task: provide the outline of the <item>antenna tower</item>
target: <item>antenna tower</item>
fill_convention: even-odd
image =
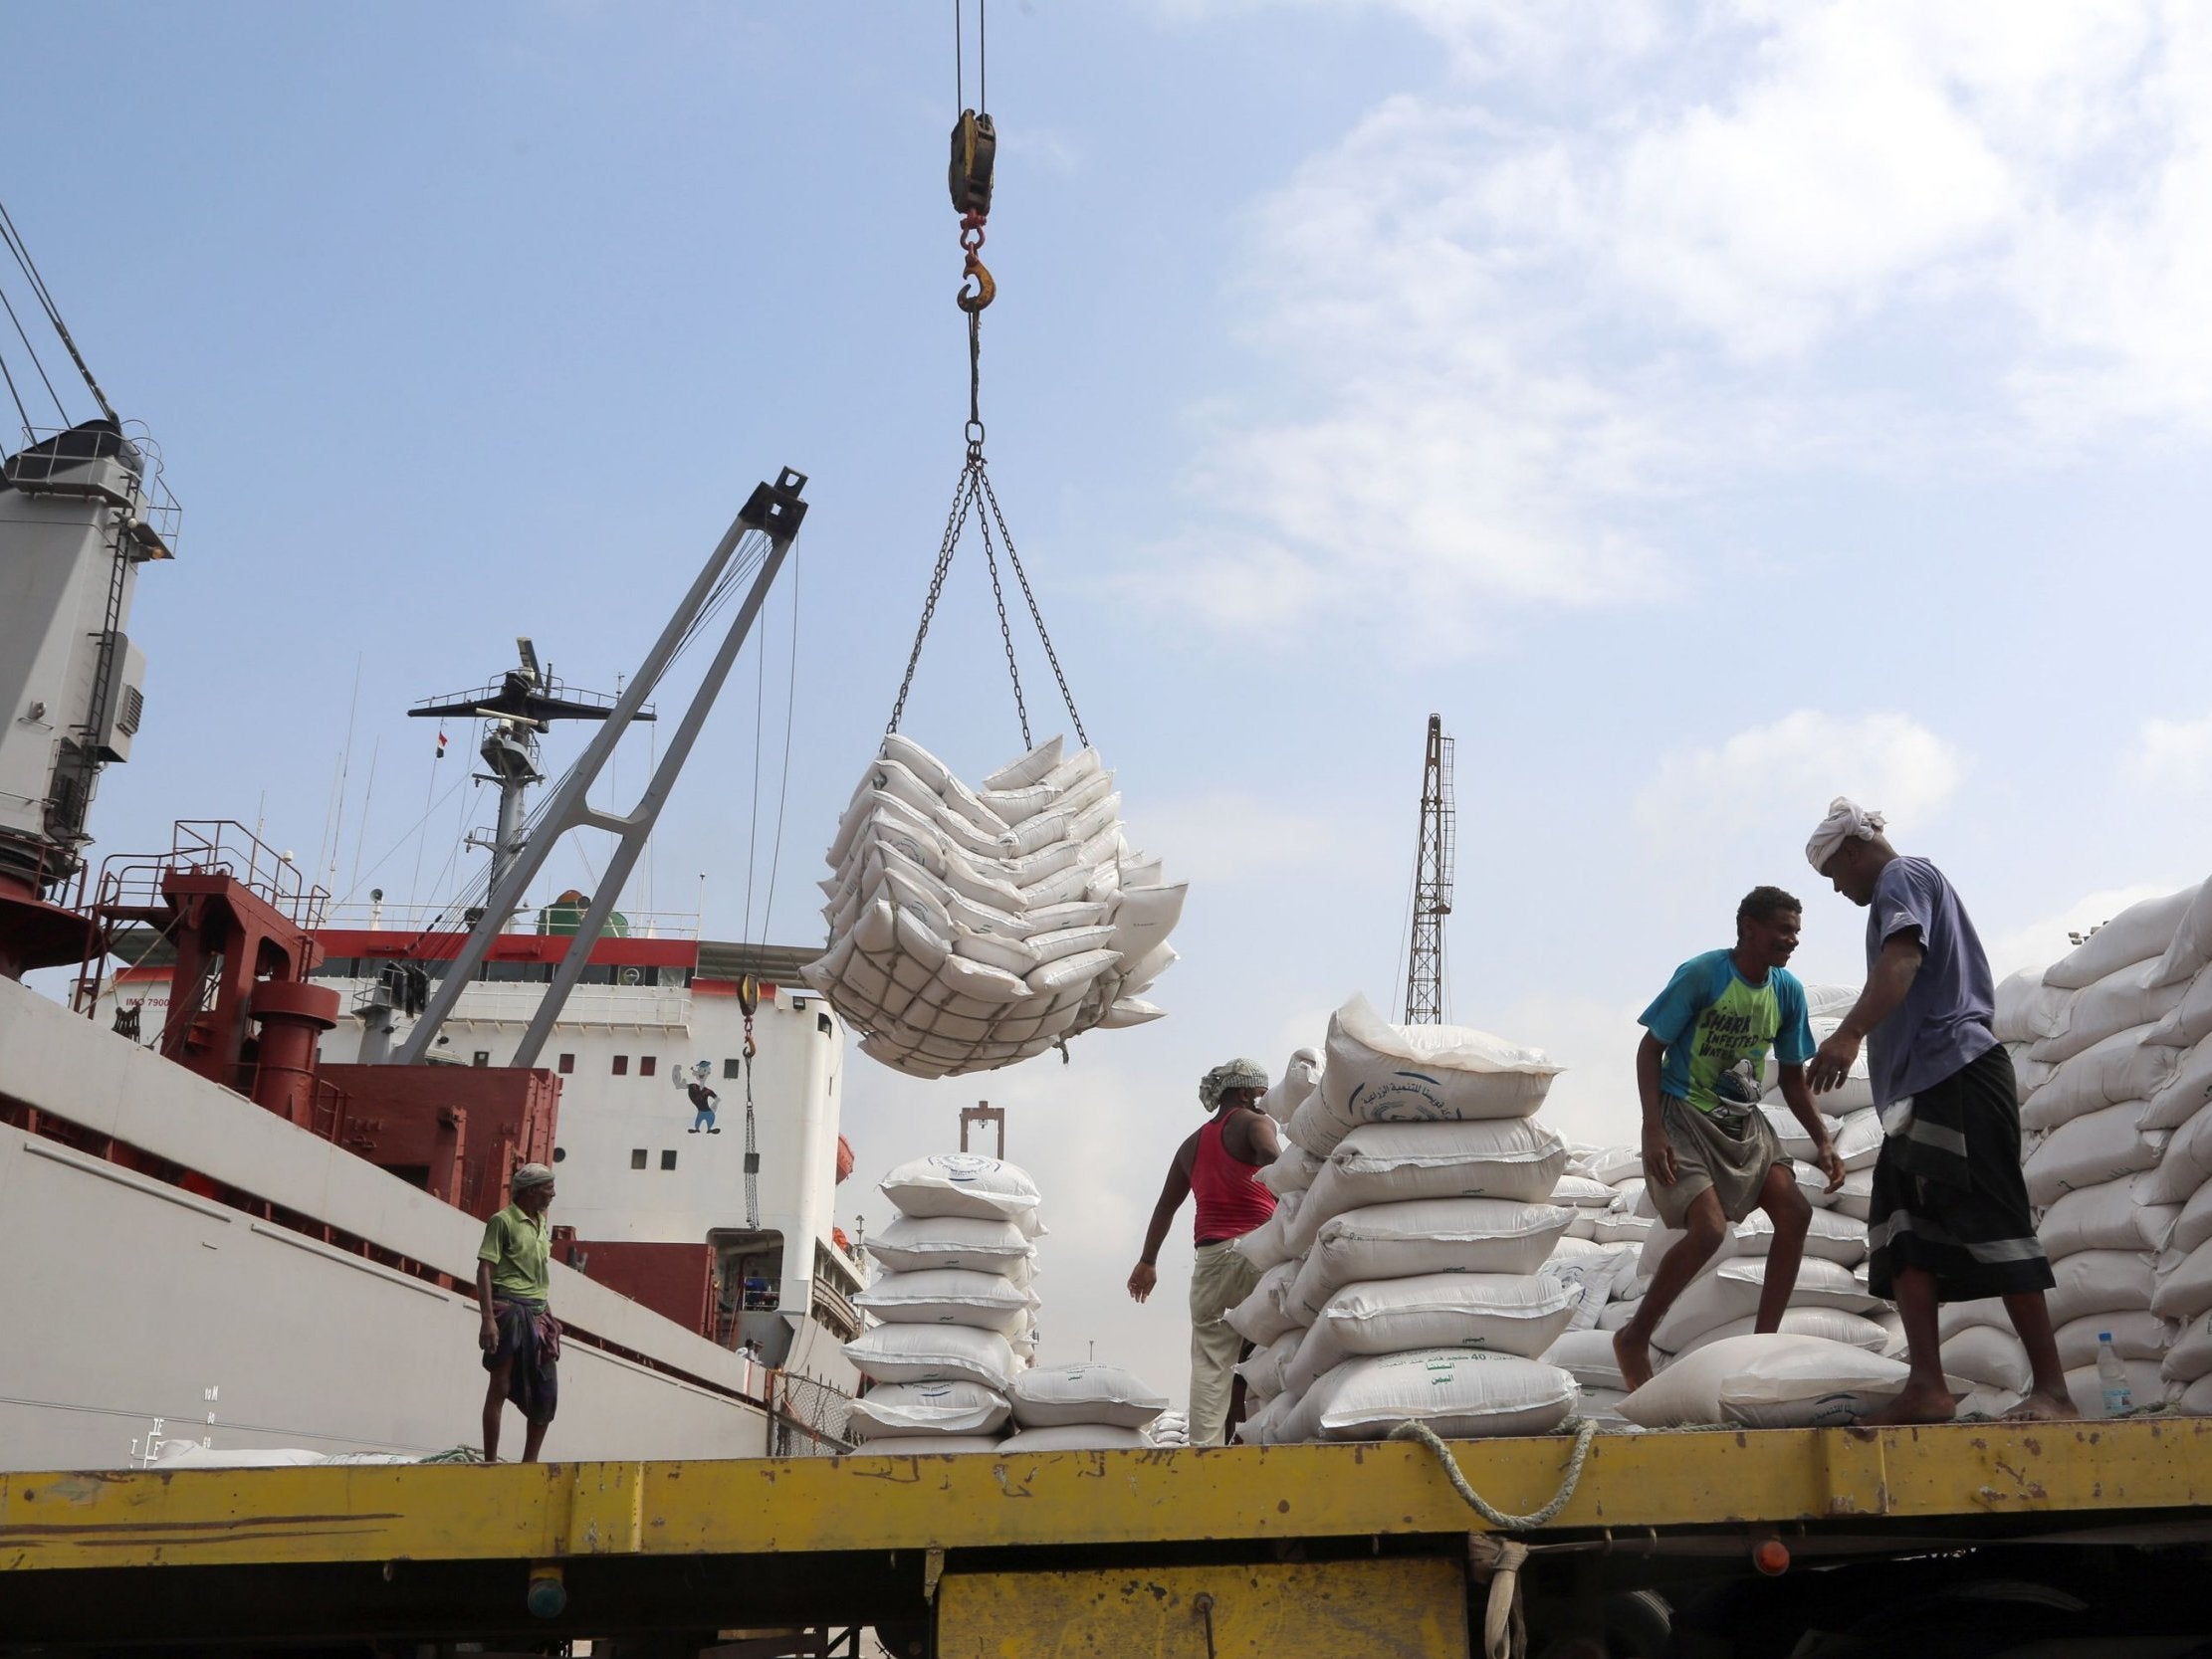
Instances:
[[[1451,913],[1456,814],[1453,802],[1453,739],[1443,734],[1439,716],[1433,714],[1428,723],[1419,850],[1416,867],[1404,1015],[1406,1024],[1441,1024],[1444,1019],[1444,921]]]

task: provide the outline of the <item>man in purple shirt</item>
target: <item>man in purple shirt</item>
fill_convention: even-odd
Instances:
[[[1908,1344],[1911,1374],[1904,1390],[1875,1422],[1948,1422],[1956,1409],[1942,1369],[1937,1308],[1943,1302],[2000,1297],[2032,1362],[2033,1389],[2008,1416],[2055,1420],[2077,1415],[2069,1396],[2044,1294],[2056,1281],[2035,1230],[2020,1159],[2021,1133],[2013,1068],[1992,1030],[1993,982],[1986,955],[1957,894],[1931,862],[1898,855],[1883,836],[1884,818],[1839,796],[1807,846],[1808,861],[1845,897],[1869,910],[1867,987],[1833,1036],[1821,1045],[1807,1071],[1816,1095],[1842,1085],[1864,1042],[1885,1136],[1875,1171],[1869,1231],[1871,1291],[1896,1302]]]

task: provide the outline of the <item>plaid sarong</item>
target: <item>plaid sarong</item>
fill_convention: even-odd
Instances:
[[[516,1299],[499,1299],[492,1304],[499,1335],[498,1346],[484,1355],[483,1363],[488,1372],[511,1360],[507,1396],[531,1423],[552,1422],[557,1407],[557,1362],[559,1354],[560,1326],[545,1303]]]
[[[1918,1268],[1933,1275],[1941,1303],[2048,1290],[2056,1281],[2037,1236],[2021,1164],[2021,1133],[2013,1066],[2001,1045],[1906,1101],[1882,1108],[1886,1135],[1875,1169],[1870,1216],[1870,1289],[1875,1296],[1893,1299],[1893,1276],[1899,1268]]]

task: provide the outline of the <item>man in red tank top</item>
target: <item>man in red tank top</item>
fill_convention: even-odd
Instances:
[[[1243,1415],[1243,1385],[1232,1369],[1249,1348],[1222,1317],[1251,1293],[1259,1277],[1232,1242],[1270,1218],[1276,1197],[1256,1176],[1281,1151],[1275,1126],[1256,1106],[1269,1081],[1264,1069],[1246,1059],[1214,1068],[1201,1082],[1199,1094],[1212,1119],[1179,1146],[1148,1227],[1143,1253],[1127,1284],[1133,1299],[1143,1304],[1157,1284],[1157,1257],[1185,1196],[1196,1194],[1196,1247],[1191,1288],[1192,1367],[1189,1402],[1190,1442],[1193,1446],[1223,1445]]]

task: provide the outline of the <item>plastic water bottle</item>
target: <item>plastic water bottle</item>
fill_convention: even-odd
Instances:
[[[2110,1332],[2099,1333],[2097,1367],[2101,1384],[2104,1417],[2113,1418],[2125,1415],[2132,1407],[2131,1389],[2125,1365],[2115,1351]]]

